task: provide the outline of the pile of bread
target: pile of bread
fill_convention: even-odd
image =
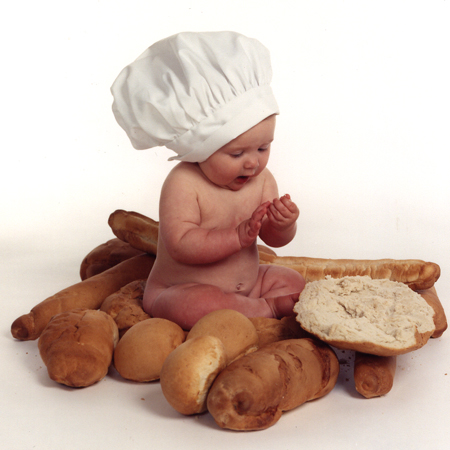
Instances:
[[[432,337],[440,337],[447,327],[446,317],[434,286],[440,274],[439,265],[419,260],[332,260],[298,257],[279,257],[269,249],[259,245],[260,263],[290,266],[305,276],[307,284],[294,309],[295,315],[281,319],[248,318],[233,310],[219,310],[204,317],[189,331],[168,320],[150,317],[142,308],[142,298],[146,279],[155,259],[158,234],[158,223],[138,213],[119,210],[110,215],[109,224],[116,237],[92,250],[81,263],[81,281],[40,302],[28,313],[15,320],[11,327],[12,336],[20,340],[38,339],[39,350],[51,379],[71,387],[88,387],[106,376],[111,366],[125,379],[141,382],[159,380],[164,397],[179,413],[188,415],[209,412],[220,427],[236,430],[257,430],[266,428],[277,422],[283,412],[324,396],[335,387],[340,368],[335,349],[354,350],[354,377],[356,390],[366,398],[384,395],[392,388],[397,356],[420,348]]]

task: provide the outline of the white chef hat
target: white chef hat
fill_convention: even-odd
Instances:
[[[220,32],[183,32],[155,43],[133,62],[122,70],[110,89],[114,97],[113,110],[116,120],[126,132],[134,148],[145,149],[157,146],[165,146],[178,154],[170,159],[192,162],[202,162],[220,148],[271,115],[280,113],[270,85],[272,74],[269,51],[258,41],[234,32]]]

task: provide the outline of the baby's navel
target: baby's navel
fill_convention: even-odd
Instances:
[[[240,291],[243,287],[243,283],[238,283],[236,287],[236,291]]]

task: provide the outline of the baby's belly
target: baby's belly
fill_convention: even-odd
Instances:
[[[246,296],[253,289],[257,282],[259,270],[259,261],[258,252],[248,248],[249,251],[234,255],[220,262],[204,265],[187,265],[168,260],[164,261],[160,258],[157,259],[150,275],[150,280],[154,283],[167,287],[175,285],[190,283],[194,283],[214,285],[220,287],[223,291],[240,293]]]

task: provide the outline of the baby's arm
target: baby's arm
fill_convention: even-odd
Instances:
[[[251,218],[240,223],[237,227],[219,228],[208,229],[201,226],[202,218],[198,203],[197,192],[192,186],[195,182],[189,170],[189,166],[182,166],[173,170],[167,179],[162,190],[160,204],[160,216],[159,233],[165,247],[174,260],[191,265],[196,264],[208,264],[222,260],[253,244],[258,236],[264,216],[266,215],[269,202],[260,205],[253,213]]]

